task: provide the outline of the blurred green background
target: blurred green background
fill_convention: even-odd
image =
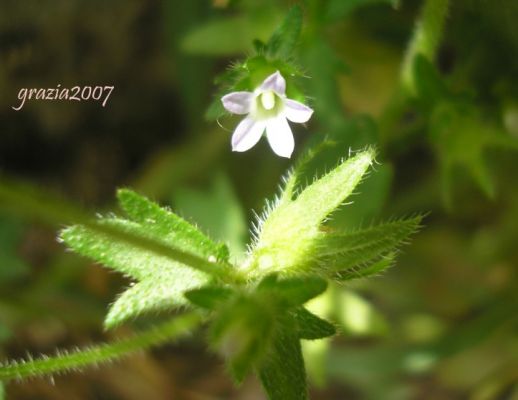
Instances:
[[[421,8],[421,1],[357,0],[304,0],[305,25],[294,61],[308,76],[300,84],[316,112],[307,127],[295,127],[296,155],[327,137],[337,144],[316,158],[307,172],[309,180],[334,166],[339,158],[370,144],[379,147],[379,164],[349,203],[329,223],[350,227],[428,211],[424,229],[402,250],[397,265],[382,276],[334,288],[313,307],[334,317],[343,333],[331,342],[313,342],[305,348],[314,399],[518,399],[518,161],[518,3],[514,0],[458,0],[452,3],[436,59],[416,66],[417,94],[403,98],[399,89],[402,60]],[[115,188],[127,185],[182,214],[214,237],[227,242],[237,260],[246,247],[249,223],[267,198],[272,198],[290,161],[275,157],[264,140],[247,153],[230,152],[230,134],[238,119],[206,120],[206,111],[218,91],[213,80],[231,64],[251,53],[253,39],[267,40],[294,1],[269,0],[115,1],[50,0],[25,2],[2,0],[0,4],[0,173],[54,192],[94,212],[113,212]],[[59,226],[49,226],[10,214],[0,201],[0,360],[105,341],[115,334],[102,332],[102,320],[108,305],[128,282],[121,277],[70,253],[55,240]],[[204,348],[202,333],[184,342],[128,358],[119,363],[47,380],[8,384],[7,399],[262,399],[258,381],[249,378],[240,388],[234,388],[220,358]],[[20,88],[49,88],[57,86],[116,85],[105,109],[93,102],[28,101],[21,111],[13,111]],[[132,331],[129,325],[116,333]]]

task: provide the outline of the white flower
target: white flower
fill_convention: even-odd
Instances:
[[[286,97],[286,81],[278,71],[265,79],[259,87],[252,92],[240,91],[225,95],[221,100],[225,109],[234,114],[247,115],[238,125],[233,133],[231,142],[233,151],[242,152],[249,150],[259,141],[265,129],[268,141],[273,151],[278,155],[282,157],[290,158],[295,146],[293,135],[287,120],[297,123],[304,123],[308,121],[313,113],[312,109],[301,103]]]

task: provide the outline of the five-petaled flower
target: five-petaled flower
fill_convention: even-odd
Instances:
[[[227,94],[221,100],[225,109],[234,114],[247,115],[237,126],[232,136],[232,151],[243,152],[254,146],[260,139],[265,129],[268,141],[273,151],[279,156],[290,158],[295,145],[293,135],[287,120],[297,123],[304,123],[308,121],[313,113],[312,109],[301,103],[286,97],[286,82],[283,76],[277,71],[266,78],[254,92],[240,91]]]

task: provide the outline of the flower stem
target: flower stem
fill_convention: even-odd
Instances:
[[[81,369],[88,366],[115,360],[128,354],[162,344],[186,335],[202,322],[202,317],[196,312],[182,315],[162,324],[128,338],[122,339],[116,342],[94,346],[88,348],[75,350],[71,352],[60,352],[55,357],[42,356],[34,360],[14,361],[0,366],[0,381],[6,381],[14,379],[20,380],[31,377],[51,375],[55,373]]]
[[[448,12],[449,0],[425,0],[419,20],[418,20],[404,59],[401,72],[401,79],[403,87],[410,95],[414,95],[416,91],[415,84],[415,78],[413,69],[414,61],[417,55],[421,54],[432,62],[436,54],[437,48],[442,38],[446,18]]]

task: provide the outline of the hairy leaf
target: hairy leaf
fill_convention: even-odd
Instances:
[[[422,219],[421,215],[413,218],[398,220],[364,229],[351,232],[326,234],[318,238],[315,245],[321,258],[321,263],[325,269],[332,273],[340,271],[346,271],[356,266],[361,266],[365,267],[367,263],[371,262],[394,251],[400,245],[418,230]]]
[[[361,264],[338,272],[335,277],[340,281],[345,281],[355,279],[364,278],[370,276],[376,275],[391,267],[395,261],[396,254],[393,252],[383,256],[379,260],[369,263]]]
[[[306,210],[305,212],[306,216],[305,221],[308,225],[316,225],[321,222],[347,199],[351,194],[373,162],[375,152],[372,150],[367,150],[356,155],[350,158],[309,186],[300,194],[294,202],[296,208],[300,211]]]
[[[216,244],[198,229],[186,221],[175,214],[160,207],[139,194],[127,189],[119,189],[117,195],[120,205],[129,217],[136,222],[145,226],[149,233],[162,237],[169,243],[188,251],[199,254],[206,257],[212,256],[226,261],[228,255],[228,251],[224,245]]]
[[[288,196],[282,196],[270,209],[259,224],[260,232],[253,254],[252,268],[256,268],[260,272],[282,271],[288,273],[296,270],[309,270],[314,267],[315,253],[314,241],[322,235],[320,227],[328,216],[347,199],[361,179],[373,161],[374,150],[367,150],[345,161],[328,173],[307,187],[294,199]],[[297,179],[297,174],[293,172],[286,185],[287,189],[293,187],[293,181]]]
[[[110,328],[116,326],[124,321],[150,311],[158,312],[174,309],[180,305],[184,305],[183,292],[190,286],[194,284],[198,285],[202,283],[198,278],[192,276],[193,270],[183,269],[181,270],[176,270],[174,274],[163,274],[160,279],[147,279],[137,283],[122,293],[111,306],[105,318],[104,323],[105,327]]]
[[[169,309],[187,304],[182,292],[207,284],[210,278],[207,274],[184,265],[169,258],[79,225],[70,227],[62,231],[61,237],[66,244],[77,252],[138,281],[119,297],[111,307],[105,320],[105,326],[109,328],[115,326],[128,319],[146,312]],[[161,208],[143,197],[131,191],[123,189],[118,192],[118,197],[122,207],[133,221],[116,218],[103,218],[98,222],[105,225],[144,239],[150,239],[168,246],[174,246],[209,260],[218,261],[226,261],[229,253],[225,246],[217,245],[194,227],[174,214]]]
[[[267,299],[260,301],[257,297],[240,295],[228,302],[217,314],[210,330],[210,339],[213,346],[223,354],[232,375],[237,382],[241,382],[251,370],[264,356],[270,345],[271,336],[275,326],[275,305]]]
[[[396,255],[396,250],[414,233],[419,229],[422,217],[418,216],[412,218],[395,221],[365,229],[343,233],[326,233],[317,238],[314,243],[318,257],[314,262],[315,266],[313,270],[318,271],[328,277],[342,281],[366,277],[378,274],[393,265]]]
[[[101,234],[81,226],[73,226],[62,231],[61,237],[68,246],[81,255],[89,257],[106,266],[133,278],[137,283],[118,298],[111,307],[105,320],[105,326],[109,328],[146,311],[158,311],[170,306],[178,306],[187,304],[181,292],[206,284],[209,279],[207,275],[164,257]],[[121,228],[144,237],[152,237],[151,232],[136,223],[120,219],[111,218],[102,220],[103,223]]]
[[[302,354],[300,341],[295,322],[291,317],[287,316],[277,328],[272,338],[271,346],[268,351],[258,369],[259,376],[270,400],[304,400],[308,399],[306,376]]]
[[[295,309],[294,316],[297,326],[297,331],[300,338],[303,339],[313,340],[328,337],[336,334],[336,329],[332,324],[319,317],[302,307]]]
[[[348,260],[354,260],[354,255],[358,253],[359,262],[363,262],[393,250],[419,229],[422,219],[421,215],[412,218],[397,220],[378,225],[373,226],[369,228],[348,232],[338,232],[328,233],[318,238],[315,245],[318,247],[320,256],[324,257],[329,256],[346,256],[352,254]]]

